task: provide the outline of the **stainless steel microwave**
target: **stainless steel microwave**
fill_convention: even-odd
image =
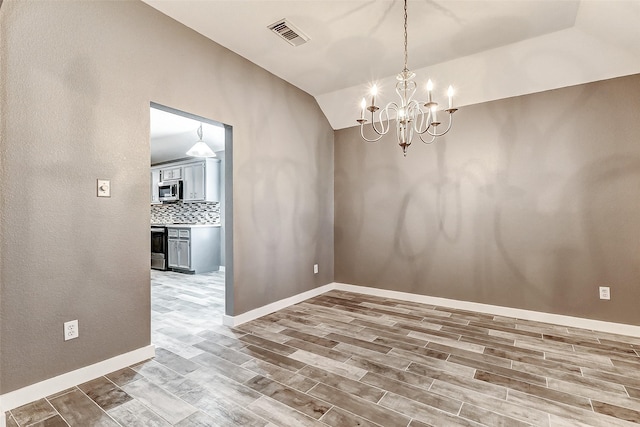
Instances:
[[[164,202],[175,202],[182,199],[183,188],[183,184],[182,180],[173,180],[171,181],[164,181],[158,183],[158,189],[159,201]]]

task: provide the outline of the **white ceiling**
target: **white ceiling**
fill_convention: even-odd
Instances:
[[[461,106],[631,74],[640,73],[640,0],[410,0],[408,4],[409,68],[416,72],[419,85],[423,89],[428,78],[432,79],[441,98],[450,83],[456,88],[455,104]],[[259,0],[142,0],[155,8],[314,96],[334,129],[353,126],[359,112],[358,104],[368,87],[375,82],[382,88],[379,105],[394,100],[395,75],[403,68],[403,2],[399,0],[297,0],[280,1]],[[268,30],[267,26],[284,17],[312,39],[304,45],[292,47]]]
[[[203,127],[203,139],[214,152],[224,151],[225,145],[225,133],[223,125],[215,125],[150,107],[150,138],[151,164],[189,157],[185,154],[198,140],[197,130],[201,123]]]

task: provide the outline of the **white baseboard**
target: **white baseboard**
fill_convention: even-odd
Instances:
[[[450,299],[382,289],[339,283],[332,283],[334,289],[369,295],[440,306],[445,307],[473,311],[482,313],[516,318],[554,324],[564,326],[637,337],[640,337],[640,326],[610,322],[528,310],[494,305]]]
[[[137,363],[155,356],[155,345],[149,345],[76,370],[48,379],[2,395],[0,395],[0,407],[1,415],[0,427],[4,427],[5,421],[4,412],[64,390],[126,367]]]
[[[232,327],[258,318],[332,290],[339,290],[407,301],[417,302],[451,308],[466,310],[495,315],[554,324],[564,326],[636,337],[640,337],[640,326],[610,322],[550,313],[480,303],[443,298],[362,286],[334,282],[269,304],[237,316],[223,316],[223,324]]]
[[[223,324],[230,327],[236,326],[285,308],[329,291],[335,288],[334,283],[324,285],[301,293],[266,305],[249,311],[236,316],[223,315]]]

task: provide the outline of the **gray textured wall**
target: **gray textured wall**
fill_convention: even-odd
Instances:
[[[234,127],[234,305],[229,314],[238,314],[262,305],[333,281],[333,132],[313,98],[254,65],[139,2],[33,2],[5,1],[0,10],[1,137],[1,319],[0,332],[2,393],[144,346],[150,343],[149,234],[149,105],[151,101],[229,124]],[[62,342],[62,322],[79,318],[80,339]],[[96,178],[112,179],[112,198],[96,198]],[[320,262],[321,274],[313,277],[312,263]]]
[[[374,145],[361,142],[356,127],[335,132],[335,281],[414,293],[640,325],[640,211],[640,75],[638,75],[462,108],[457,114],[454,130],[436,145],[426,146],[419,142],[411,146],[407,158],[403,158],[393,135]],[[611,286],[612,301],[598,300],[599,285]]]

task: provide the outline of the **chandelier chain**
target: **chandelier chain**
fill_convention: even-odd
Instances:
[[[408,46],[407,40],[408,36],[407,29],[408,14],[407,13],[407,0],[404,0],[404,70],[402,71],[408,71],[408,51],[407,44]]]

